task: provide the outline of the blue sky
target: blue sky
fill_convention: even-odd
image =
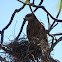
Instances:
[[[19,9],[21,7],[23,6],[21,5],[24,5],[16,0],[0,0],[0,30],[1,30],[9,23],[11,16],[15,9]],[[23,19],[25,16],[27,14],[31,12],[28,6],[25,7],[25,8],[18,13],[17,12],[10,27],[6,30],[5,31],[4,39],[4,43],[10,42],[9,39],[12,40],[16,37],[19,31],[23,21]],[[59,9],[60,1],[61,0],[47,0],[49,1],[45,0],[44,1],[42,5],[45,6],[46,10],[47,9],[55,18],[57,14]],[[45,25],[46,29],[48,29],[47,16],[46,12],[44,10],[40,9],[38,9],[35,13],[35,14],[40,21],[41,23],[42,21]],[[52,53],[52,56],[56,59],[60,59],[58,60],[62,61],[62,48],[61,50],[62,46],[62,42],[60,42],[54,49]],[[62,23],[60,23],[50,32],[53,33],[58,33],[62,32]],[[27,21],[25,25],[22,33],[21,36],[21,38],[23,34],[26,34],[26,27],[28,22]],[[62,10],[59,17],[59,19],[62,19]],[[39,4],[37,3],[41,0],[36,0],[35,4]],[[53,21],[50,17],[50,21],[52,24]],[[22,0],[24,1],[26,0]],[[57,38],[59,38],[58,36]]]

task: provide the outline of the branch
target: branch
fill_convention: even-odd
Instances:
[[[54,22],[53,25],[50,24],[49,18],[47,13],[47,19],[48,19],[48,30],[50,32],[54,27],[58,25],[58,23],[54,25]],[[53,25],[54,25],[54,26]]]
[[[19,0],[16,0],[24,4],[27,4]]]
[[[3,62],[9,62],[5,60],[7,59],[1,57],[0,55],[0,61]]]
[[[62,35],[62,33],[57,33],[55,34],[51,34],[54,36]]]
[[[1,30],[0,33],[1,35]]]
[[[43,2],[43,0],[40,0],[42,1],[38,4],[41,5]],[[35,12],[38,8],[37,8],[33,11]]]
[[[1,37],[1,42],[0,47],[2,45],[4,36],[4,31],[0,31]]]
[[[60,8],[59,11],[56,17],[57,19],[59,15],[61,11],[60,12]]]
[[[24,4],[20,9],[16,9],[12,15],[10,21],[7,25],[7,26],[3,28],[3,31],[7,29],[10,25],[11,24],[16,13],[22,10],[25,6]]]
[[[25,25],[26,20],[24,18],[24,20],[19,33],[15,39],[14,41],[17,41],[23,29],[24,23]]]
[[[58,40],[57,39],[55,43],[53,43],[53,47],[48,50],[48,53],[50,53],[53,49],[62,39],[62,38],[61,36]]]
[[[34,13],[32,10],[31,6],[29,4],[29,7],[32,13]]]
[[[54,40],[54,36],[50,34],[47,34],[52,37],[52,42],[50,43],[52,43],[50,48],[53,50],[53,46]],[[49,49],[48,51],[48,55],[50,55]]]
[[[48,25],[48,30],[51,26],[49,18],[49,15],[47,13]]]
[[[2,30],[1,32],[0,30],[1,36],[1,45],[3,43],[4,33],[4,32],[11,24],[16,13],[22,10],[25,6],[24,4],[20,9],[16,9],[12,15],[10,21]]]
[[[18,0],[20,2],[26,5],[28,5],[38,8],[42,8],[53,20],[56,20],[53,22],[62,22],[62,20],[58,20],[60,19],[55,18],[48,12],[44,6],[38,5],[39,6],[32,4],[27,4],[23,2]]]
[[[54,24],[55,22],[51,26],[48,30],[50,32],[56,26],[58,25],[58,23],[56,23],[55,25]],[[54,26],[53,25],[54,25]]]
[[[61,37],[54,43],[54,48],[61,40],[62,42],[62,37]]]
[[[46,10],[44,6],[43,7],[41,6],[35,6],[41,8],[53,19],[54,20],[56,21],[54,22],[62,22],[62,20],[60,20],[56,18],[55,18]]]
[[[51,29],[54,29],[52,28],[55,22],[55,19],[51,26],[48,30],[49,30],[50,33]],[[60,9],[56,17],[57,19],[60,13]],[[55,25],[58,25],[58,21],[57,24]],[[54,27],[55,27],[55,26],[54,25]]]
[[[34,1],[36,0],[33,0],[33,5],[34,3]]]

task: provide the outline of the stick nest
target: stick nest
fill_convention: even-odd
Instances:
[[[38,45],[37,44],[31,43],[29,41],[27,41],[26,40],[22,42],[12,42],[10,44],[2,46],[2,49],[4,50],[11,55],[15,57],[19,60],[20,59],[20,60],[24,60],[24,62],[26,61],[26,62],[30,60],[33,60],[33,61],[37,60],[37,58],[39,58],[40,57],[43,60],[47,62],[49,61],[49,57],[48,54],[45,55],[42,53],[42,50],[41,47]],[[52,60],[51,58],[50,59]],[[23,61],[22,62],[23,62]],[[54,61],[53,62],[54,62]]]

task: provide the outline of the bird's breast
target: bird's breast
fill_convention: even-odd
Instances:
[[[32,23],[28,23],[27,28],[27,35],[28,39],[35,38],[33,37],[38,38],[41,34],[42,33],[41,26],[39,24],[34,22],[35,23],[30,22]]]

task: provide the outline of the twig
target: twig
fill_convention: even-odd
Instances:
[[[1,30],[0,33],[1,35]]]
[[[51,30],[56,26],[59,24],[57,22],[51,29]]]
[[[2,45],[4,36],[4,31],[0,31],[1,37],[1,42],[0,47]]]
[[[56,18],[55,18],[46,10],[44,6],[42,6],[32,5],[30,6],[41,8],[47,13],[48,13],[49,16],[54,20],[56,21],[54,22],[62,22],[62,20],[60,20]]]
[[[54,25],[54,22],[53,25],[52,24],[50,29],[48,29],[48,32],[50,32],[53,28],[58,25],[58,21],[57,24]],[[54,26],[53,25],[54,25]]]
[[[24,18],[24,20],[19,33],[15,39],[14,41],[17,41],[23,29],[24,23],[25,25],[26,20]]]
[[[32,10],[31,6],[29,4],[29,7],[32,13],[34,13]]]
[[[51,34],[54,36],[62,35],[62,33],[57,33],[55,34]]]
[[[1,45],[3,43],[4,33],[4,32],[11,24],[16,13],[22,10],[25,6],[24,4],[20,9],[16,9],[12,15],[9,23],[2,29],[1,34]]]
[[[44,6],[38,5],[39,6],[32,4],[27,4],[23,2],[18,0],[20,2],[26,5],[29,5],[37,8],[41,8],[47,13],[48,13],[49,16],[54,20],[55,20],[54,23],[57,22],[62,22],[62,20],[60,20],[56,18],[55,18],[48,12]]]
[[[48,15],[47,13],[48,24],[48,28],[49,32],[56,26],[58,25],[58,23],[54,25],[53,23],[54,26],[51,26]]]
[[[56,17],[57,19],[61,11],[61,9],[59,9],[59,11]]]
[[[54,21],[49,29],[49,33],[50,32],[52,28],[55,23],[55,19]],[[57,19],[60,13],[60,9],[56,17]],[[58,21],[57,24],[58,26]]]
[[[53,49],[62,39],[62,37],[61,37],[54,43],[53,44],[53,48],[50,48],[48,51],[49,54]]]
[[[43,2],[43,0],[40,0],[42,1],[38,4],[41,5]],[[34,13],[38,8],[36,6],[36,10],[35,8]]]
[[[54,48],[61,40],[62,42],[62,37],[61,37],[54,43]]]
[[[24,4],[25,4],[25,3],[19,0],[16,1],[18,1]]]
[[[16,9],[12,15],[10,21],[7,25],[7,26],[2,29],[2,31],[6,30],[10,25],[12,22],[16,13],[22,10],[25,6],[24,4],[20,9]]]
[[[34,3],[34,1],[36,0],[33,0],[33,5]]]
[[[54,21],[51,26],[48,30],[48,32],[50,32],[52,28],[55,23],[55,21]]]
[[[33,11],[32,10],[31,6],[29,4],[29,7],[33,15],[36,17]]]
[[[1,57],[0,55],[0,61],[3,62],[9,62],[5,60],[7,59]]]
[[[49,29],[51,25],[49,19],[48,15],[47,13],[48,25],[48,29]]]
[[[16,0],[24,4],[29,5],[29,4],[27,4],[19,0]],[[38,4],[41,5],[43,2],[43,0],[40,0],[42,1]],[[35,8],[34,13],[38,8],[36,6],[36,10]],[[34,0],[33,0],[33,4],[34,4]],[[31,5],[32,4],[30,4],[30,5]]]
[[[53,46],[54,40],[54,36],[51,34],[47,34],[52,37],[52,41],[51,44],[52,42],[50,49],[48,50],[48,54],[49,56],[51,51],[49,50],[52,49],[53,51],[53,48],[54,44]]]

